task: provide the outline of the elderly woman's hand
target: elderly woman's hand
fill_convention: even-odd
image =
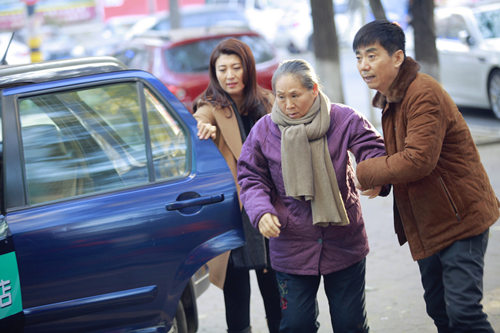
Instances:
[[[197,126],[198,130],[197,134],[199,139],[203,140],[211,138],[215,140],[216,136],[216,126],[212,125],[209,123],[198,122]]]
[[[369,189],[360,191],[361,195],[368,196],[370,200],[371,199],[374,198],[378,196],[381,190],[382,186],[374,186],[376,187]]]
[[[356,188],[359,190],[361,195],[368,196],[370,200],[371,199],[374,198],[378,196],[382,188],[382,186],[376,186],[370,189],[363,189],[361,185],[356,177],[354,177],[354,180]]]
[[[277,216],[274,215],[269,213],[265,213],[261,218],[258,225],[259,230],[262,235],[267,238],[276,237],[278,237],[280,233],[280,229],[281,225]]]

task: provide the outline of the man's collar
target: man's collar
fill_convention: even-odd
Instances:
[[[390,86],[387,95],[383,95],[378,91],[372,101],[373,106],[379,108],[384,108],[387,103],[397,103],[401,102],[405,94],[407,89],[413,80],[415,79],[420,68],[420,65],[414,60],[410,57],[407,56],[402,64],[396,77]]]

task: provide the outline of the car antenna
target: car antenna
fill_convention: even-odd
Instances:
[[[0,65],[8,65],[7,61],[6,60],[7,55],[9,48],[14,36],[15,32],[16,31],[13,31],[11,36],[8,42],[7,46],[5,50],[5,52],[0,62]]]

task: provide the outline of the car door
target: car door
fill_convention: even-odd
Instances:
[[[474,45],[474,41],[477,41],[474,31],[467,23],[463,15],[456,14],[451,14],[437,19],[436,24],[437,35],[436,44],[439,56],[441,82],[445,88],[454,99],[457,104],[462,105],[478,104],[472,101],[484,101],[485,83],[484,79],[487,68],[486,58],[482,51]],[[465,36],[470,36],[471,44],[465,43]]]
[[[216,255],[242,244],[241,224],[234,181],[223,159],[212,142],[197,140],[195,121],[174,97],[151,76],[143,72],[132,72],[139,76],[128,80],[129,72],[108,74],[98,78],[90,77],[83,80],[67,80],[56,87],[45,85],[4,91],[5,104],[18,112],[4,113],[4,141],[6,220],[11,231],[17,258],[26,328],[24,332],[87,332],[125,328],[129,330],[168,326],[175,312],[179,297],[190,278],[201,265]]]

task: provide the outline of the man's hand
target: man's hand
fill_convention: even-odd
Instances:
[[[258,224],[258,227],[260,232],[264,237],[269,238],[274,237],[278,237],[280,233],[280,229],[281,225],[277,216],[274,215],[269,213],[265,213],[261,218]]]
[[[198,130],[197,134],[199,139],[203,140],[211,138],[215,140],[216,136],[216,126],[206,123],[198,122],[197,126]]]

